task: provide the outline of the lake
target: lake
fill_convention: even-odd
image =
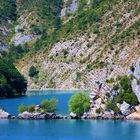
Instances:
[[[107,121],[99,120],[0,120],[0,140],[139,140],[140,138],[140,122],[138,121],[115,121],[111,120]],[[17,115],[18,111],[17,113],[18,106],[22,103],[26,105],[35,104],[39,104],[41,100],[50,98],[54,97],[58,98],[59,102],[58,104],[59,108],[57,112],[58,113],[64,114],[68,114],[69,113],[68,108],[68,102],[70,98],[74,93],[74,91],[63,91],[52,90],[48,91],[31,91],[27,94],[31,96],[13,99],[1,99],[0,102],[0,108],[5,108],[11,113],[15,115]]]

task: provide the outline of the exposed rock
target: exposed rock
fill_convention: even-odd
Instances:
[[[63,9],[61,11],[60,16],[63,17],[68,13],[74,13],[78,8],[78,1],[76,0],[72,0],[71,4],[67,7],[63,7]],[[68,0],[64,0],[65,5],[67,1]]]
[[[31,113],[26,111],[24,112],[19,114],[18,117],[20,119],[65,119],[68,117],[66,116],[60,115],[62,114],[57,115],[54,113],[45,113],[35,112]]]
[[[21,33],[17,33],[15,37],[13,39],[14,44],[17,46],[21,44],[25,44],[26,43],[36,39],[40,36],[36,35],[25,35]]]
[[[7,119],[11,118],[11,115],[7,112],[4,110],[0,109],[0,119]]]
[[[112,111],[105,111],[103,115],[101,116],[105,119],[113,119],[114,117],[114,112]]]
[[[126,119],[133,120],[140,120],[140,105],[135,107],[135,111],[126,117]]]
[[[138,99],[138,100],[140,104],[140,84],[139,86],[136,79],[133,79],[131,85],[132,85],[132,89],[133,91],[136,95]]]
[[[71,112],[70,114],[70,118],[73,119],[79,119],[79,115],[78,117],[75,113]]]
[[[0,43],[0,52],[7,50],[7,46],[1,42]]]
[[[125,116],[129,115],[131,113],[131,109],[129,104],[124,101],[120,106],[121,107],[117,106],[120,108],[121,113]]]
[[[140,58],[133,64],[134,68],[134,73],[133,73],[136,78],[139,79],[140,79]]]
[[[78,4],[77,0],[72,0],[72,2],[68,8],[67,13],[73,13],[77,10],[78,6]]]

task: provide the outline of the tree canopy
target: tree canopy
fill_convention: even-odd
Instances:
[[[0,97],[6,97],[11,98],[9,97],[19,96],[23,94],[25,94],[27,87],[27,81],[25,79],[19,72],[15,67],[13,64],[6,60],[2,58],[0,58]]]
[[[70,100],[69,103],[70,111],[78,115],[82,115],[83,113],[88,111],[90,107],[90,99],[88,94],[84,93],[76,93],[78,94],[73,95]]]

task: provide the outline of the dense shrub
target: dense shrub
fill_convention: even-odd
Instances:
[[[79,81],[81,79],[82,73],[78,72],[76,72],[76,81]]]
[[[28,112],[34,112],[35,110],[35,105],[30,105],[28,108]]]
[[[24,94],[25,94],[27,87],[27,82],[24,78],[15,67],[13,64],[6,60],[2,58],[0,58],[0,97],[10,97],[8,98],[12,97],[17,96]]]
[[[11,20],[15,20],[17,15],[16,12],[16,0],[1,0],[0,3],[0,21],[10,19]]]
[[[107,109],[109,110],[113,110],[115,114],[116,114],[120,113],[120,109],[118,108],[114,100],[109,100],[106,104]]]
[[[132,90],[131,84],[131,80],[128,76],[124,75],[126,76],[119,77],[119,83],[121,87],[121,89],[117,96],[115,98],[115,102],[118,103],[123,103],[124,100],[126,102],[133,106],[138,105],[138,101],[137,97],[133,91]]]
[[[31,66],[29,70],[29,76],[32,77],[33,77],[39,73],[39,71],[35,68],[37,67]]]
[[[82,115],[83,113],[88,111],[90,107],[90,99],[88,94],[84,93],[78,93],[74,95],[73,95],[70,100],[69,103],[69,105],[70,111],[78,115]]]
[[[57,104],[58,100],[55,98],[53,98],[49,100],[47,99],[42,101],[40,107],[41,105],[41,107],[45,112],[49,112],[52,113],[56,111],[57,109]]]
[[[23,113],[23,112],[27,111],[27,107],[23,104],[21,104],[18,109],[19,113]]]

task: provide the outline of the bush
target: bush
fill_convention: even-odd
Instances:
[[[99,108],[97,110],[96,108],[96,113],[99,114],[103,111],[101,110],[103,109]]]
[[[78,72],[76,72],[76,81],[79,81],[81,79],[82,73]]]
[[[107,100],[106,106],[108,110],[113,110],[115,114],[116,114],[120,113],[120,109],[118,108],[114,100],[109,100],[108,102]]]
[[[40,107],[41,105],[41,107],[44,111],[45,112],[53,113],[54,112],[57,110],[57,106],[58,100],[55,98],[50,99],[52,100],[47,100],[47,99],[42,101]]]
[[[27,82],[24,78],[15,67],[13,64],[6,60],[0,57],[0,97],[5,97],[9,98],[17,96],[24,94],[25,94],[27,87]]]
[[[29,76],[32,77],[33,77],[39,73],[39,71],[35,68],[37,67],[31,66],[29,70]]]
[[[120,86],[123,88],[121,90],[115,98],[115,102],[118,103],[123,103],[123,101],[124,101],[133,106],[138,105],[138,101],[137,97],[133,91],[132,90],[131,84],[131,80],[128,76],[124,75],[126,76],[119,77]]]
[[[27,107],[23,104],[21,104],[18,109],[19,113],[23,113],[23,112],[27,111]]]
[[[30,105],[28,108],[28,112],[34,112],[35,110],[35,105]]]
[[[80,116],[81,115],[85,112],[87,112],[89,110],[90,106],[90,99],[88,94],[84,93],[78,93],[74,95],[73,95],[70,100],[69,103],[69,105],[70,111]]]
[[[121,77],[120,78],[120,85],[122,86],[122,90],[123,88],[126,92],[127,91],[131,90],[131,79],[126,75]]]
[[[113,87],[113,90],[118,90],[119,88],[119,84],[115,84]]]

